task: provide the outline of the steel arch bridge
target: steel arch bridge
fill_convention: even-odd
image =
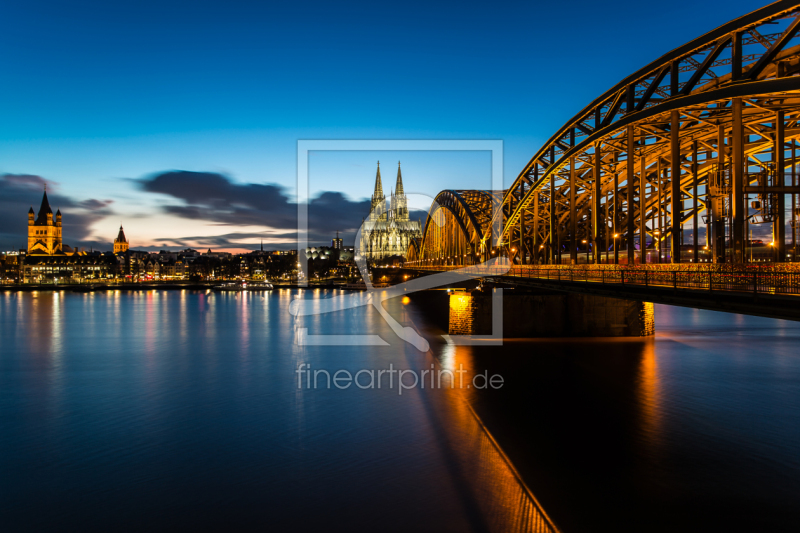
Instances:
[[[432,265],[471,264],[491,254],[490,246],[492,215],[498,208],[503,199],[503,191],[457,190],[446,190],[439,193],[434,200],[428,214],[422,238],[411,243],[407,255],[407,261],[425,260]]]
[[[493,251],[510,257],[517,264],[554,264],[582,259],[595,263],[725,262],[746,263],[749,231],[756,224],[768,224],[772,232],[774,262],[787,260],[787,224],[791,232],[792,260],[797,252],[798,180],[796,164],[800,131],[800,2],[793,0],[774,3],[732,21],[668,53],[619,82],[572,117],[539,149],[503,196],[490,221],[486,212],[473,206],[477,191],[442,191],[429,214],[423,241],[412,247],[406,259],[417,262],[455,261],[460,265]],[[502,228],[499,235],[490,235],[492,225]],[[497,249],[490,248],[490,238],[495,237]],[[702,226],[706,231],[702,241],[699,235]]]

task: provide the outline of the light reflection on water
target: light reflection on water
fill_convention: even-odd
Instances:
[[[268,294],[221,294],[185,291],[167,292],[148,291],[75,294],[67,292],[7,293],[0,295],[0,428],[0,487],[0,517],[10,530],[82,529],[92,530],[292,528],[296,530],[345,529],[355,530],[548,531],[546,524],[506,462],[477,423],[460,392],[416,389],[399,396],[397,390],[355,390],[298,389],[295,370],[300,362],[333,372],[339,369],[427,369],[436,362],[432,354],[422,354],[398,340],[374,308],[297,319],[287,312],[295,291],[278,290]],[[331,347],[299,346],[293,341],[298,328],[310,328],[316,333],[377,333],[394,345],[385,347]],[[409,308],[398,301],[387,304],[394,316],[406,326],[411,319]],[[305,291],[300,296],[315,299],[331,296],[329,291]]]
[[[386,307],[402,325],[417,325],[432,343],[432,353],[424,354],[399,341],[377,312],[369,307],[302,318],[287,313],[296,291],[281,289],[268,294],[222,294],[206,292],[0,293],[0,515],[11,530],[80,527],[84,530],[124,528],[261,528],[328,529],[345,522],[350,530],[539,531],[547,530],[524,484],[564,531],[620,530],[627,531],[792,530],[785,525],[800,523],[800,328],[797,323],[657,306],[655,339],[574,339],[510,340],[501,347],[449,346],[440,341],[430,302],[391,300]],[[396,390],[331,390],[298,388],[295,371],[300,363],[328,371],[396,368],[466,370],[464,384],[479,372],[500,373],[506,382],[501,390],[412,390],[399,397]],[[300,346],[294,341],[301,327],[315,334],[378,334],[393,345],[385,347]],[[331,291],[304,291],[302,298],[330,297]],[[485,424],[512,462],[500,453],[481,424]]]
[[[461,364],[472,374],[486,371],[504,375],[506,385],[499,391],[466,391],[478,414],[505,449],[546,510],[565,531],[621,530],[625,531],[796,530],[800,516],[800,323],[662,306],[656,306],[657,336],[650,339],[536,339],[507,341],[502,349],[477,346],[439,347],[443,364],[452,367]],[[422,321],[434,322],[421,305]]]

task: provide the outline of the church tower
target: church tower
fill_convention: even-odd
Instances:
[[[407,198],[404,192],[400,163],[398,161],[398,168],[396,186],[391,199],[391,209],[393,218],[398,221],[408,221],[409,217],[407,205]]]
[[[117,238],[114,241],[113,249],[114,253],[123,253],[128,251],[129,247],[129,243],[125,236],[122,225],[121,224]]]
[[[374,192],[371,201],[371,207],[370,220],[377,221],[381,221],[386,220],[386,199],[384,193],[383,194],[379,160],[377,170]]]
[[[28,213],[28,255],[53,255],[62,253],[62,216],[59,209],[54,217],[46,192],[46,185],[43,196],[39,212],[35,220],[32,206]]]

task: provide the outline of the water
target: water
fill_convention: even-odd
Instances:
[[[503,347],[453,347],[436,340],[442,326],[435,296],[389,301],[386,307],[401,323],[418,327],[431,341],[432,351],[424,354],[399,341],[375,309],[365,308],[297,319],[287,312],[296,292],[281,290],[263,294],[210,294],[198,292],[2,293],[0,301],[0,525],[7,531],[228,529],[499,531],[548,529],[525,484],[563,531],[761,529],[793,530],[800,521],[800,378],[799,327],[794,323],[658,306],[655,340],[508,341]],[[375,389],[298,388],[298,364],[329,371],[371,369],[467,369],[466,383],[477,372],[499,373],[506,380],[502,389]],[[373,333],[381,336],[389,346],[299,346],[302,328],[313,334]],[[334,291],[305,291],[300,298],[329,298]]]

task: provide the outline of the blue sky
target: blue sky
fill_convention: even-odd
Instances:
[[[263,235],[267,245],[288,246],[292,233],[269,216],[237,225],[220,198],[196,198],[192,217],[186,216],[189,200],[177,193],[154,192],[148,183],[161,174],[178,171],[220,175],[232,185],[224,189],[246,200],[248,185],[277,184],[290,204],[296,180],[297,139],[503,139],[505,179],[509,184],[539,146],[569,117],[626,75],[673,48],[763,4],[744,0],[714,0],[649,3],[614,0],[602,2],[317,3],[213,2],[5,2],[0,9],[4,32],[0,32],[0,167],[0,186],[16,188],[0,202],[0,249],[21,246],[28,206],[39,204],[41,179],[46,180],[76,224],[64,233],[65,243],[108,247],[121,221],[136,248],[194,246],[234,249],[252,248]],[[393,186],[397,159],[403,159],[407,188],[432,195],[444,188],[486,187],[489,159],[466,153],[409,154],[354,153],[321,157],[310,165],[312,192],[341,191],[342,209],[354,211],[371,192],[376,159],[386,157],[384,180]],[[86,200],[102,201],[103,209],[93,209]]]

